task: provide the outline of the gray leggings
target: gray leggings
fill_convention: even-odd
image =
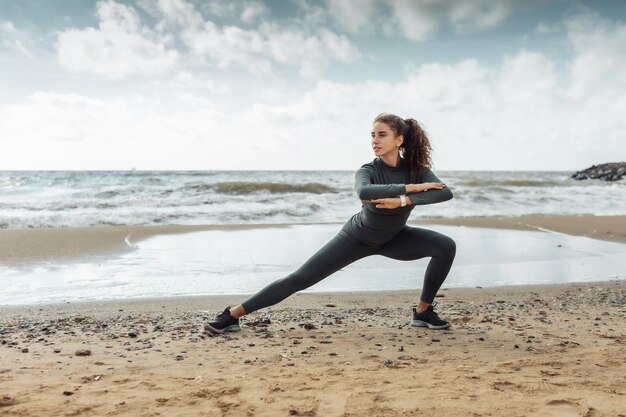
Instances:
[[[341,235],[336,236],[310,258],[298,269],[286,277],[275,281],[271,283],[242,303],[245,312],[249,313],[276,304],[291,295],[315,284],[335,272],[359,259],[376,254],[399,260],[407,261],[428,257],[432,257],[426,269],[421,296],[421,300],[428,303],[432,303],[438,290],[444,281],[450,269],[456,253],[456,244],[452,239],[435,231],[405,226],[393,239],[379,246],[369,246],[347,238]]]

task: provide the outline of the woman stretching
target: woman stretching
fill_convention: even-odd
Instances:
[[[430,154],[432,150],[427,136],[416,120],[406,119],[390,114],[381,114],[375,118],[371,135],[371,145],[377,158],[361,167],[355,174],[355,189],[363,204],[361,211],[350,218],[336,236],[293,273],[268,285],[239,305],[232,308],[228,307],[204,328],[214,334],[240,330],[239,318],[254,311],[276,304],[293,294],[309,287],[359,259],[376,254],[403,261],[431,257],[425,273],[419,305],[413,311],[411,325],[433,329],[446,329],[450,323],[439,318],[432,305],[435,296],[448,274],[455,256],[456,244],[451,238],[433,231],[407,226],[406,222],[414,206],[442,202],[452,198],[452,192],[432,173]]]

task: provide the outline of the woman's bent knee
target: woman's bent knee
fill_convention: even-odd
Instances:
[[[441,254],[445,256],[447,256],[454,257],[456,253],[456,242],[451,238],[447,236],[442,236],[437,246],[438,246]]]

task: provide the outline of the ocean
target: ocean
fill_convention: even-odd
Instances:
[[[360,202],[354,193],[354,171],[0,171],[0,229],[121,225],[206,224],[310,224],[343,222],[360,209]],[[575,214],[606,215],[626,215],[626,181],[610,183],[595,180],[577,181],[570,178],[571,172],[442,171],[436,173],[452,190],[455,198],[446,203],[416,207],[411,217],[429,218],[483,216],[510,216],[534,214],[571,215]]]
[[[128,250],[113,254],[105,253],[68,260],[39,261],[17,265],[0,265],[0,305],[55,303],[153,297],[228,294],[251,294],[294,270],[337,233],[343,223],[362,206],[354,191],[354,173],[350,171],[63,171],[12,172],[0,172],[0,229],[121,225],[248,225],[182,234],[160,235],[136,242],[127,238]],[[528,231],[436,226],[431,227],[457,241],[457,257],[444,287],[460,287],[510,285],[624,279],[625,244],[605,242],[584,237]],[[538,214],[561,214],[626,215],[626,182],[572,181],[569,172],[480,172],[444,171],[436,173],[453,191],[455,198],[445,203],[415,207],[411,218],[425,218]],[[420,289],[428,259],[404,263],[378,256],[360,260],[304,291],[338,291]]]

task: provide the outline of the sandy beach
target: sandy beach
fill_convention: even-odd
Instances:
[[[423,415],[468,416],[623,416],[626,409],[626,328],[626,280],[601,283],[516,287],[453,289],[441,292],[439,310],[454,323],[450,330],[438,331],[409,327],[410,309],[416,301],[416,292],[320,294],[297,294],[278,305],[245,317],[240,332],[217,336],[205,333],[202,326],[222,306],[243,300],[239,297],[201,297],[0,308],[0,411],[7,416],[73,416],[77,415],[180,416],[416,416]]]
[[[130,415],[134,416],[476,416],[626,416],[626,327],[626,279],[603,282],[473,288],[443,288],[437,296],[439,313],[453,323],[451,329],[437,331],[409,326],[411,308],[418,300],[419,290],[374,292],[298,293],[277,305],[243,317],[241,332],[215,336],[205,332],[203,325],[226,306],[244,301],[244,295],[180,297],[93,302],[0,306],[0,415],[12,416]],[[131,227],[0,230],[0,259],[7,264],[71,258],[106,252],[117,252],[142,239],[159,234],[211,230],[212,226]],[[623,216],[544,216],[519,218],[455,219],[445,223],[465,226],[542,229],[625,242],[626,224]]]

